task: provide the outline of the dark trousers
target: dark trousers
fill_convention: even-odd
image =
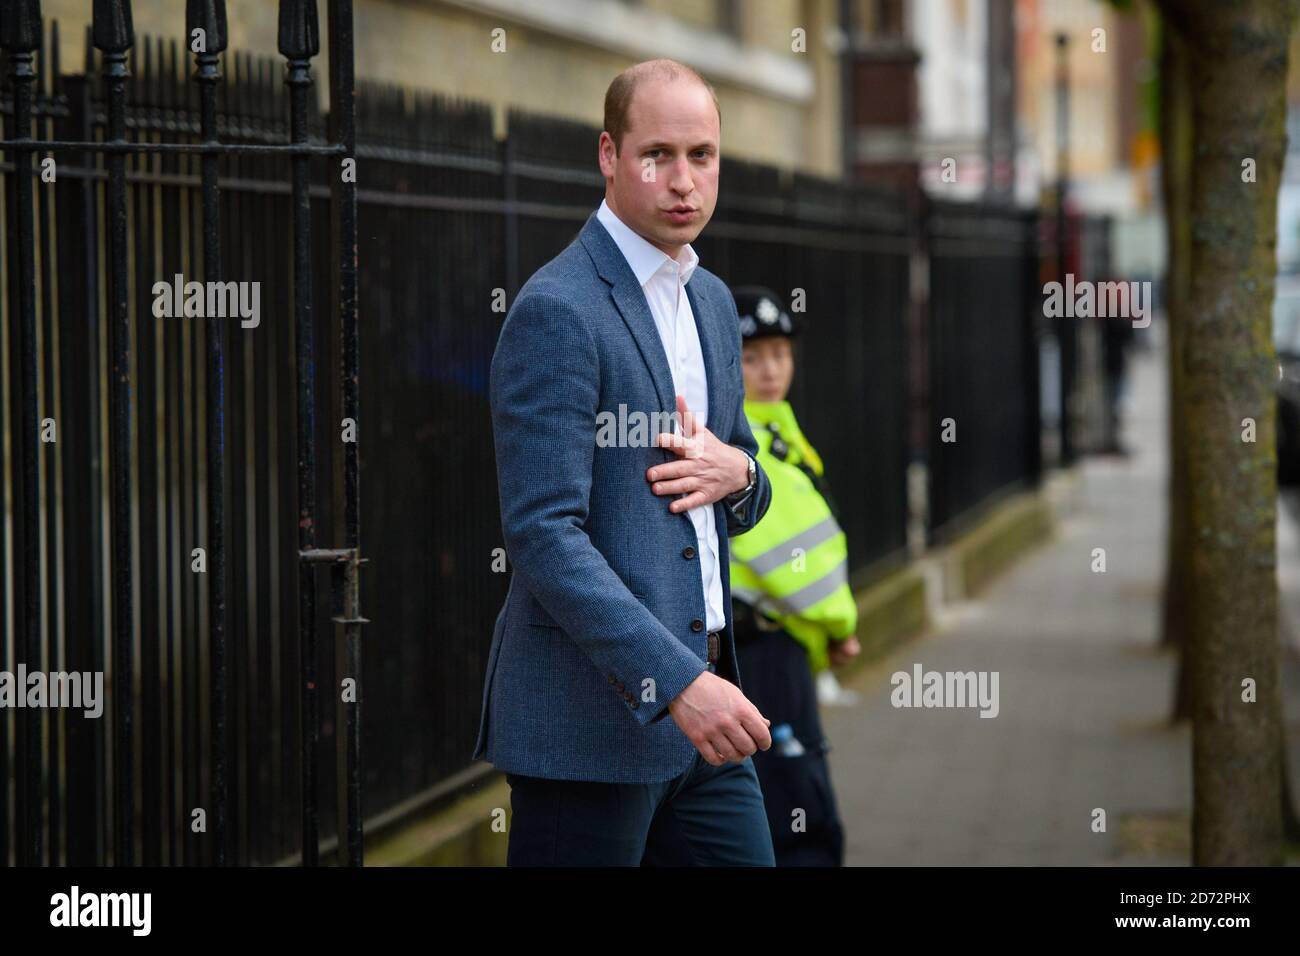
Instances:
[[[832,788],[826,753],[829,749],[822,732],[814,683],[804,646],[784,631],[744,630],[738,630],[737,653],[744,694],[770,722],[773,729],[788,723],[805,752],[799,756],[781,756],[775,741],[771,750],[754,753],[753,759],[762,790],[777,866],[843,866],[844,834]]]
[[[507,773],[512,807],[507,858],[508,866],[604,866],[677,865],[774,866],[773,849],[753,759],[712,767],[697,753],[691,768],[671,780],[652,784],[620,784],[546,779]]]

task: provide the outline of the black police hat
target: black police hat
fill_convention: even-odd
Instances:
[[[769,336],[796,336],[800,330],[793,316],[787,312],[781,299],[769,289],[759,286],[735,287],[732,291],[736,304],[742,341],[748,341]]]

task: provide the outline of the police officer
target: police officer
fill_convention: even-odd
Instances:
[[[750,532],[732,539],[730,574],[738,664],[746,695],[771,722],[772,748],[752,755],[764,797],[778,866],[840,866],[843,861],[843,833],[830,780],[813,676],[858,654],[856,603],[847,582],[847,546],[823,472],[823,463],[802,432],[787,398],[795,366],[792,340],[801,330],[776,293],[757,286],[734,288],[743,346],[744,410],[759,447],[758,460],[772,483],[771,506],[762,520]]]

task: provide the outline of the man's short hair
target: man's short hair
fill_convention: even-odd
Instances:
[[[627,68],[613,80],[607,90],[604,103],[604,130],[609,133],[615,144],[616,154],[621,150],[621,141],[628,128],[630,107],[636,90],[644,80],[674,81],[684,79],[693,80],[702,85],[711,95],[721,124],[721,114],[715,89],[698,72],[686,65],[668,58],[660,58],[639,63]]]

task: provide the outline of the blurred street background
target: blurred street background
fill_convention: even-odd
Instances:
[[[1015,566],[982,600],[951,605],[931,634],[877,662],[849,685],[863,697],[854,707],[830,708],[825,716],[833,773],[847,829],[847,865],[1185,865],[1190,851],[1191,728],[1168,723],[1178,656],[1159,650],[1165,521],[1162,500],[1168,480],[1166,354],[1162,335],[1154,349],[1137,357],[1123,438],[1135,453],[1126,459],[1091,459],[1049,489],[1059,523],[1054,541]],[[1293,794],[1300,785],[1300,500],[1288,488],[1278,513],[1278,549],[1281,580],[1285,725]],[[1016,704],[989,721],[970,711],[896,709],[889,704],[889,676],[919,660],[933,670],[999,669],[1003,699]],[[1111,559],[1105,575],[1089,571],[1090,552],[1105,546]],[[1094,807],[1108,808],[1108,832],[1094,833],[1086,823]]]

